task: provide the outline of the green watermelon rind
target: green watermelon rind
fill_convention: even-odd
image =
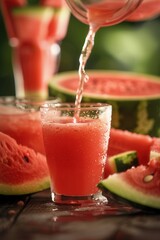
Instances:
[[[46,189],[50,188],[50,179],[48,176],[41,179],[34,180],[32,181],[26,182],[23,184],[19,184],[15,185],[10,184],[0,183],[0,194],[3,195],[20,195],[31,194],[37,192],[42,191]]]
[[[84,93],[82,101],[85,102],[106,102],[112,105],[112,128],[118,128],[124,130],[128,130],[132,132],[144,134],[154,136],[160,137],[160,128],[159,124],[160,120],[159,110],[160,106],[160,93],[155,95],[147,96],[124,96],[126,97],[111,95],[105,95],[89,93]],[[52,78],[49,82],[49,95],[61,97],[62,101],[71,102],[75,101],[75,96],[76,92],[72,90],[69,90],[62,86],[60,86],[60,82],[65,79],[69,79],[76,78],[78,82],[78,72],[72,71],[68,72],[63,72],[58,74]],[[160,83],[160,77],[150,75],[133,73],[131,72],[116,71],[94,70],[86,70],[89,76],[93,75],[94,77],[107,76],[111,74],[116,77],[117,76],[131,77],[140,79],[144,79],[152,82],[154,81]]]
[[[132,186],[125,181],[120,175],[115,173],[116,174],[114,174],[103,180],[98,183],[98,187],[101,189],[106,189],[110,192],[124,199],[134,203],[139,204],[143,206],[148,207],[159,209],[160,209],[160,198],[157,194],[157,196],[154,195],[154,196],[146,192],[145,192],[145,188],[144,191],[145,193],[144,193],[135,188],[137,187]]]
[[[121,172],[125,171],[130,168],[134,166],[138,166],[138,159],[137,152],[135,151],[125,151],[127,152],[123,152],[119,154],[114,155],[108,158],[109,163],[112,168],[114,171],[115,172]]]
[[[47,99],[48,95],[48,92],[46,90],[42,90],[36,91],[38,90],[34,91],[36,90],[31,91],[25,90],[25,94],[26,98],[32,98],[36,99],[34,98],[41,99]]]

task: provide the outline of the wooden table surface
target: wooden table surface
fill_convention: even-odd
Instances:
[[[122,212],[113,211],[109,208],[106,210],[100,208],[96,209],[92,208],[85,210],[85,206],[81,207],[59,206],[54,205],[51,201],[49,190],[27,196],[16,196],[10,197],[0,195],[0,240],[9,240],[13,239],[18,240],[42,240],[46,239],[48,240],[52,239],[57,240],[118,240],[154,240],[160,238],[160,214],[156,211],[140,211],[142,210],[122,206]]]

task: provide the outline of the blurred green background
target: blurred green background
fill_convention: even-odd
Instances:
[[[87,65],[86,69],[94,69],[117,70],[130,71],[160,76],[160,18],[156,18],[151,20],[143,22],[126,22],[113,26],[103,28],[98,31],[96,35],[94,48]],[[78,70],[79,62],[79,57],[84,40],[88,30],[88,26],[83,24],[72,16],[71,16],[66,37],[60,44],[61,46],[61,56],[59,68],[59,72],[74,70]],[[9,46],[2,16],[0,12],[0,84],[0,95],[15,95],[14,84],[14,80],[11,61],[11,50]]]

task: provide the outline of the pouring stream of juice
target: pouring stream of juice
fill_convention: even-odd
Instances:
[[[85,42],[83,46],[79,60],[79,84],[76,95],[75,105],[78,107],[80,107],[80,104],[82,99],[84,84],[86,82],[89,80],[89,76],[86,74],[85,69],[86,64],[89,57],[92,51],[94,44],[94,40],[96,32],[92,27],[92,24],[89,29],[88,35],[87,36],[85,40]]]
[[[94,40],[96,33],[98,29],[104,26],[108,26],[116,24],[126,19],[128,15],[134,11],[138,7],[142,0],[111,0],[74,0],[66,0],[73,14],[81,21],[89,25],[89,31],[86,37],[81,53],[79,60],[79,83],[76,95],[75,105],[79,110],[82,99],[84,84],[88,81],[89,77],[85,71],[86,64],[89,57],[92,51],[94,44]],[[75,121],[79,114],[79,111],[77,111],[75,117]]]

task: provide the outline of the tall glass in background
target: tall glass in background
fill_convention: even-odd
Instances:
[[[10,45],[12,49],[12,55],[13,69],[15,81],[16,95],[18,97],[33,97],[46,98],[48,95],[48,81],[55,72],[57,71],[60,54],[60,48],[59,44],[66,35],[70,12],[64,0],[24,0],[1,0],[0,3],[8,35]]]

